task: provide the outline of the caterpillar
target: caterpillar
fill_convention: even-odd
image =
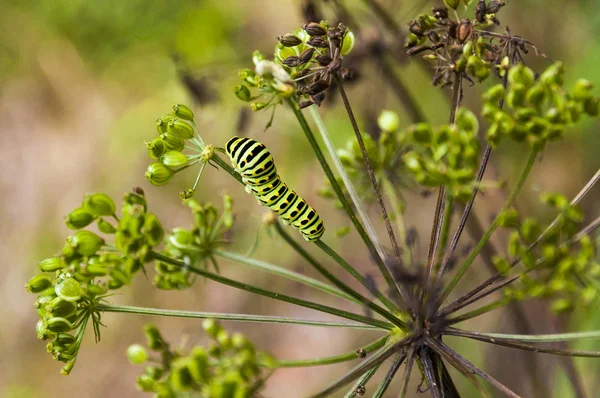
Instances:
[[[285,184],[279,177],[272,155],[265,145],[253,139],[237,137],[230,138],[224,149],[234,168],[240,175],[245,185],[245,190],[256,197],[259,204],[268,207],[279,215],[285,223],[290,224],[300,231],[306,241],[314,242],[320,239],[324,232],[324,225],[318,213],[302,198]]]

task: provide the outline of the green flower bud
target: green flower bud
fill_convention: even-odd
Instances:
[[[183,139],[176,136],[169,132],[164,134],[163,134],[159,137],[165,142],[166,150],[172,150],[181,151],[185,146],[185,142]]]
[[[139,390],[143,392],[155,392],[156,386],[155,388],[156,382],[156,380],[150,376],[144,374],[137,378],[136,385],[138,389]]]
[[[457,9],[460,4],[460,0],[444,0],[444,4],[449,8],[455,10]]]
[[[433,132],[431,126],[426,123],[419,123],[410,127],[410,132],[413,138],[416,142],[425,144],[431,142],[433,136]]]
[[[268,105],[268,103],[262,102],[255,102],[251,104],[251,109],[254,111],[258,111],[263,109],[267,107]]]
[[[498,84],[494,86],[493,86],[489,89],[486,92],[483,97],[485,101],[494,103],[495,104],[499,103],[505,95],[505,89],[502,84]]]
[[[546,85],[550,86],[555,85],[562,86],[564,83],[564,67],[562,62],[556,62],[545,70],[540,76],[539,80]]]
[[[68,301],[58,297],[51,301],[46,305],[45,309],[51,316],[56,317],[67,318],[72,315],[76,313],[77,308],[77,304],[73,301]]]
[[[187,164],[189,160],[187,156],[181,152],[172,150],[167,152],[160,157],[160,162],[166,166],[171,169],[176,169],[183,166]]]
[[[508,81],[510,85],[520,84],[526,87],[530,87],[535,81],[535,76],[533,71],[529,68],[522,64],[518,64],[510,69],[508,73]]]
[[[354,47],[356,41],[355,36],[353,32],[349,30],[346,30],[346,33],[343,39],[342,47],[340,52],[342,56],[344,56],[350,53]]]
[[[543,84],[540,83],[536,84],[528,90],[526,97],[527,102],[532,106],[539,110],[543,105],[546,99],[548,94]]]
[[[38,274],[29,280],[27,284],[25,285],[25,289],[30,293],[39,293],[47,289],[52,286],[53,282],[51,278],[46,274]]]
[[[513,108],[519,108],[524,106],[526,100],[527,90],[526,86],[522,84],[518,83],[511,85],[506,95],[506,100],[507,104]]]
[[[529,218],[524,221],[519,229],[519,232],[523,240],[528,243],[532,243],[539,236],[541,231],[539,226],[535,220]]]
[[[75,250],[79,254],[83,256],[89,256],[93,255],[104,245],[105,241],[100,237],[94,233],[90,231],[84,230],[79,230],[74,236],[70,237],[70,244]]]
[[[153,159],[157,159],[167,150],[165,142],[159,137],[157,137],[151,141],[146,143],[147,148],[149,157]]]
[[[179,392],[184,392],[189,391],[193,388],[194,382],[193,378],[188,367],[189,359],[187,358],[178,358],[171,362],[170,384],[174,391]]]
[[[529,121],[534,117],[538,114],[537,113],[535,109],[531,108],[520,108],[515,111],[515,119],[517,122],[524,123]]]
[[[210,368],[208,355],[203,347],[196,346],[192,350],[190,356],[191,360],[188,366],[190,374],[196,383],[205,383],[209,380],[210,376],[209,369]]]
[[[583,109],[589,116],[596,117],[600,114],[600,98],[589,98],[584,101],[583,105]]]
[[[133,344],[128,347],[126,353],[128,359],[130,363],[135,364],[141,364],[145,362],[149,357],[145,347],[139,344]]]
[[[398,130],[400,121],[397,113],[387,110],[383,110],[380,114],[377,120],[378,125],[381,130],[389,132],[394,132]]]
[[[184,120],[191,121],[193,121],[194,117],[194,115],[191,109],[185,105],[183,104],[176,104],[172,106],[173,113],[174,115]]]
[[[231,339],[229,335],[226,330],[222,329],[217,333],[216,339],[224,351],[228,351],[231,347]]]
[[[101,218],[100,217],[97,221],[97,223],[98,229],[102,232],[106,234],[113,234],[116,232],[116,228],[109,222]]]
[[[149,180],[151,184],[157,186],[161,186],[166,184],[170,182],[174,175],[173,171],[163,164],[158,162],[156,163],[152,163],[148,168],[144,176]]]
[[[249,102],[252,98],[250,91],[246,85],[236,85],[234,88],[234,92],[237,97],[241,100],[245,102]]]
[[[207,319],[203,321],[202,326],[206,333],[210,336],[216,339],[219,333],[222,329],[222,327],[219,322],[213,319]]]
[[[56,333],[67,332],[73,330],[74,326],[71,322],[64,318],[59,317],[49,318],[46,322],[47,328],[50,332]]]
[[[584,101],[592,96],[591,91],[594,86],[591,82],[585,79],[579,79],[575,84],[573,91],[573,98],[577,101]]]
[[[107,195],[102,193],[93,193],[85,196],[82,203],[82,207],[89,212],[95,216],[111,216],[115,214],[116,208],[114,201]]]
[[[144,325],[144,333],[147,339],[148,344],[147,344],[150,349],[157,351],[163,350],[167,348],[167,345],[162,337],[161,333],[155,325],[151,324]]]
[[[82,291],[80,283],[76,279],[69,277],[64,278],[60,278],[57,282],[55,286],[55,292],[58,297],[64,300],[69,301],[78,301],[82,296]]]
[[[41,261],[38,265],[41,271],[44,272],[53,272],[67,267],[67,265],[62,257],[51,257],[53,258],[48,258]]]
[[[192,126],[186,122],[176,119],[171,119],[167,125],[167,134],[183,139],[189,139],[194,137],[194,130]]]
[[[498,226],[506,228],[517,228],[520,224],[518,215],[515,209],[508,209],[498,215]]]
[[[465,108],[460,107],[458,111],[456,117],[456,123],[459,128],[468,132],[472,134],[477,134],[479,126],[477,118],[472,112]]]
[[[482,59],[475,55],[471,55],[467,60],[467,68],[471,74],[477,78],[481,82],[487,78],[490,74],[490,70],[489,65],[485,63]]]
[[[95,220],[95,216],[83,208],[79,208],[74,210],[65,216],[65,222],[67,226],[71,229],[76,230],[83,228],[87,226]]]

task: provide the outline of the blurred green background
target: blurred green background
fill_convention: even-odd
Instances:
[[[35,338],[34,298],[22,289],[40,260],[57,252],[68,233],[61,217],[78,205],[85,192],[103,191],[117,198],[135,185],[145,189],[151,210],[159,216],[167,229],[192,223],[188,211],[179,203],[178,192],[192,184],[195,172],[183,173],[165,188],[151,187],[142,175],[148,163],[144,142],[155,137],[154,121],[176,102],[195,104],[196,119],[205,141],[221,146],[235,133],[243,105],[233,94],[238,69],[251,66],[250,54],[257,48],[269,55],[276,37],[305,23],[300,11],[301,0],[221,1],[184,0],[168,1],[0,0],[0,222],[0,242],[3,276],[0,280],[0,397],[142,396],[135,388],[135,377],[142,370],[128,363],[123,352],[129,344],[142,341],[141,325],[153,320],[174,344],[187,335],[192,343],[203,339],[199,321],[168,319],[112,314],[105,315],[102,341],[95,345],[89,332],[71,376],[59,376],[60,366],[45,351],[45,344]],[[508,0],[499,18],[517,34],[532,40],[551,60],[564,60],[568,83],[581,76],[600,84],[600,15],[597,1],[537,0]],[[266,143],[275,155],[280,173],[322,213],[330,233],[328,241],[365,274],[375,270],[354,234],[337,241],[331,232],[348,223],[332,205],[314,193],[324,177],[289,110],[279,108],[272,128],[263,132],[270,112],[251,114],[245,133]],[[571,197],[600,166],[598,124],[582,123],[562,142],[551,145],[536,167],[518,205],[531,214],[549,217],[538,205],[536,195],[543,191],[560,191]],[[140,276],[124,294],[111,299],[116,303],[188,310],[284,315],[325,319],[322,314],[256,297],[249,294],[200,280],[189,291],[167,292],[154,289],[149,281]],[[246,333],[262,349],[282,358],[304,358],[338,354],[371,340],[367,333],[294,326],[263,326],[227,323],[228,328]],[[253,244],[263,211],[226,173],[207,168],[196,198],[221,205],[219,195],[226,190],[234,197],[237,217],[233,250],[245,254]],[[315,368],[280,370],[267,381],[265,397],[301,397],[317,390],[352,365],[347,364]],[[512,351],[450,341],[459,351],[526,396],[532,396],[528,382],[519,380],[525,362]],[[400,106],[381,81],[378,71],[367,65],[349,92],[363,124],[369,114],[384,109],[396,110],[409,124]],[[447,119],[448,107],[441,90],[429,85],[430,73],[410,62],[399,67],[397,73],[415,94],[430,120],[442,123]],[[224,275],[333,305],[333,299],[233,264],[221,264]],[[263,233],[255,256],[312,275],[311,270],[280,241]],[[435,198],[426,200],[409,193],[407,222],[419,229],[424,256]],[[342,146],[353,132],[337,101],[320,109],[337,145]],[[510,177],[523,158],[518,148],[506,146],[497,152],[487,178]],[[424,1],[379,0],[402,26],[419,13],[438,3]],[[557,359],[547,356],[538,360],[557,396],[571,396]],[[515,331],[505,311],[496,311],[464,327],[480,331]],[[600,328],[600,310],[574,313],[566,322],[570,330]],[[597,360],[576,361],[589,393],[598,393]],[[376,29],[381,25],[360,0],[343,2],[361,24]],[[539,332],[553,331],[542,303],[527,306],[530,324]],[[501,201],[492,191],[477,205],[477,215],[485,225]],[[465,91],[465,103],[478,112],[479,87]],[[596,217],[598,191],[583,203],[589,217]],[[465,286],[486,276],[485,268],[476,266]],[[332,0],[318,2],[331,18]],[[540,68],[549,61],[529,57],[534,66]],[[419,372],[413,372],[412,393],[416,392]],[[501,249],[504,237],[500,234],[495,241]]]

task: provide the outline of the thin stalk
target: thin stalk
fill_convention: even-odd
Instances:
[[[391,301],[379,291],[371,291],[374,289],[369,284],[365,277],[357,270],[349,264],[338,254],[326,244],[320,240],[314,243],[349,273],[366,288],[370,291],[375,294],[375,296],[393,311],[396,313],[397,309]],[[385,317],[390,320],[394,319],[394,323],[404,328],[406,325],[388,312],[384,310],[387,315]],[[383,317],[384,315],[374,308],[371,309],[378,311]],[[368,302],[366,304],[370,301],[366,298],[362,298]],[[391,318],[387,317],[391,315]],[[356,294],[356,293],[352,290]]]
[[[250,322],[257,323],[267,323],[290,324],[325,327],[345,328],[367,330],[385,330],[374,326],[352,323],[346,323],[308,320],[286,317],[256,315],[204,312],[173,310],[115,305],[99,304],[96,308],[100,312],[126,313],[144,315],[199,319],[214,319],[228,321]]]
[[[228,164],[223,160],[215,153],[211,156],[211,160],[212,160],[216,163],[224,170],[232,176],[242,184],[244,184],[240,175]]]
[[[394,328],[391,323],[374,319],[335,308],[296,298],[264,289],[223,277],[217,274],[188,265],[183,262],[153,251],[149,253],[155,260],[162,261],[169,264],[183,268],[191,272],[217,282],[256,294],[297,305],[338,316],[366,324],[390,330]]]
[[[380,364],[395,353],[402,349],[411,342],[411,337],[408,337],[390,345],[387,345],[378,350],[375,354],[368,358],[341,377],[325,389],[316,394],[311,396],[311,398],[324,398],[328,396],[351,382],[359,377],[367,371]]]
[[[328,133],[327,129],[317,109],[318,108],[314,106],[309,107],[309,111],[321,135],[321,137],[335,166],[337,171],[341,178],[361,221],[364,226],[380,257],[385,259],[385,255],[374,227],[362,204],[358,195],[340,159]]]
[[[382,257],[378,253],[371,239],[356,216],[352,207],[345,196],[322,152],[308,123],[299,107],[298,103],[293,98],[287,98],[286,101],[293,111],[305,134],[311,146],[337,197],[347,214],[369,251],[383,275],[385,280],[389,287],[395,287],[395,282],[385,265]]]
[[[544,343],[556,342],[577,341],[587,339],[600,339],[600,331],[579,332],[571,333],[546,334],[530,335],[511,334],[489,333],[485,333],[466,331],[453,328],[449,328],[454,332],[468,333],[469,335],[483,337],[481,338],[500,339],[507,341],[521,342]]]
[[[399,243],[404,257],[403,259],[405,264],[412,264],[412,256],[411,251],[406,242],[406,227],[403,213],[400,207],[400,200],[391,182],[385,178],[382,181],[384,191],[389,198],[392,205],[392,212],[396,222],[396,226],[399,237]]]
[[[477,309],[461,315],[451,318],[447,320],[447,324],[453,324],[465,321],[502,307],[506,305],[512,301],[508,298],[504,297],[484,306]]]
[[[334,356],[310,359],[290,360],[277,360],[275,368],[305,367],[317,366],[333,364],[355,360],[358,358],[357,351],[362,350],[368,354],[384,346],[389,336],[387,335],[373,342],[358,349],[342,354]]]
[[[406,354],[399,353],[393,363],[391,367],[386,375],[384,379],[373,394],[372,398],[382,398],[384,394],[389,387],[391,382],[399,368],[406,358]]]
[[[407,360],[404,373],[402,379],[402,384],[400,390],[400,398],[405,398],[410,378],[416,352],[415,351],[414,347],[411,347],[408,353]]]
[[[371,163],[359,128],[341,80],[338,74],[334,73],[333,75],[336,85],[341,96],[352,126],[364,160],[375,194],[381,210],[382,215],[392,248],[399,266],[401,266],[402,262],[400,250],[396,241],[383,198],[382,197],[376,177]],[[394,279],[394,286],[406,303],[407,298],[396,281]],[[391,272],[384,263],[385,271],[392,279]]]
[[[532,151],[522,172],[519,180],[509,195],[507,201],[496,218],[495,218],[490,227],[469,255],[458,272],[443,293],[438,303],[438,307],[441,305],[448,295],[451,292],[478,255],[482,248],[488,241],[491,237],[494,231],[498,228],[501,215],[512,206],[525,182],[534,164],[538,154],[538,150],[532,150]]]
[[[316,289],[338,297],[361,305],[363,302],[357,299],[337,288],[309,277],[286,269],[276,265],[250,258],[237,254],[220,250],[215,250],[214,254],[223,258],[231,260],[255,269],[259,269],[278,276],[298,282]]]
[[[353,398],[357,396],[356,392],[360,387],[364,387],[365,385],[372,377],[377,371],[381,365],[381,364],[372,368],[363,374],[357,381],[353,386],[351,390],[343,397],[346,398]]]
[[[441,229],[441,235],[440,240],[439,247],[442,251],[446,248],[449,232],[449,230],[451,225],[452,213],[454,205],[454,201],[453,198],[448,196],[445,205],[443,219],[443,223]]]
[[[433,365],[427,349],[420,349],[418,354],[424,375],[425,378],[429,387],[429,392],[430,390],[432,398],[442,398],[441,393],[440,387],[437,382],[436,371],[433,367]]]

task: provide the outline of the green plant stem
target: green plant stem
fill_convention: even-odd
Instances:
[[[271,316],[223,313],[171,310],[130,306],[100,304],[96,308],[101,312],[124,313],[143,315],[199,319],[214,319],[226,321],[237,321],[242,322],[265,323],[290,324],[323,327],[345,328],[365,330],[384,330],[384,329],[368,325],[348,323],[320,321],[307,320],[294,318]]]
[[[461,322],[479,316],[488,312],[504,306],[512,301],[508,298],[504,297],[500,299],[477,309],[461,315],[448,319],[447,322],[449,324],[453,324]]]
[[[439,247],[440,250],[439,253],[443,253],[446,247],[451,223],[452,214],[454,203],[453,197],[447,196],[446,201],[441,229],[441,233]]]
[[[224,170],[232,176],[242,184],[244,184],[240,175],[228,164],[215,153],[211,156],[211,160],[212,160],[216,163]]]
[[[309,111],[321,135],[321,137],[335,166],[337,171],[341,178],[361,221],[364,226],[380,257],[384,258],[384,252],[377,235],[376,231],[371,222],[349,177],[340,159],[328,133],[327,129],[315,105],[310,107],[309,106]]]
[[[473,262],[483,247],[491,237],[494,231],[498,228],[501,215],[511,207],[524,184],[534,164],[538,154],[538,150],[532,150],[532,151],[522,172],[519,180],[509,195],[507,201],[498,215],[494,220],[489,228],[469,255],[458,272],[445,290],[440,299],[436,308],[438,308],[443,302],[456,285]]]
[[[461,332],[466,332],[474,336],[486,337],[496,339],[502,339],[506,341],[524,342],[548,343],[553,342],[576,341],[586,339],[600,339],[600,331],[579,332],[571,333],[547,334],[530,335],[510,334],[489,333],[469,332],[461,330]]]
[[[387,335],[367,345],[346,353],[334,356],[310,359],[292,360],[278,360],[275,367],[278,368],[301,367],[307,367],[325,365],[340,363],[358,359],[360,357],[356,354],[359,350],[363,350],[368,354],[384,346],[389,336]]]
[[[215,250],[214,255],[231,260],[255,269],[259,269],[278,276],[298,282],[316,289],[349,301],[362,304],[362,302],[339,289],[317,280],[289,270],[276,265],[250,258],[248,258],[242,255],[220,250]]]
[[[347,294],[351,296],[361,304],[366,306],[381,315],[395,324],[402,327],[407,326],[391,313],[380,307],[367,298],[358,293],[337,278],[311,256],[297,243],[286,232],[278,222],[275,227],[279,235],[298,253],[305,259],[319,272],[335,285]],[[315,244],[322,249],[348,272],[352,274],[356,274],[363,285],[368,289],[370,288],[360,273],[352,267],[334,251],[321,241],[319,241]],[[376,290],[375,294],[378,299],[387,306],[393,312],[397,312],[396,308],[390,300],[380,292]]]
[[[385,265],[383,259],[379,255],[373,243],[355,214],[350,204],[344,194],[322,152],[308,123],[294,98],[287,98],[286,101],[294,113],[306,136],[333,189],[351,221],[362,239],[383,275],[386,282],[390,288],[396,286],[394,280]]]
[[[356,382],[353,386],[351,390],[343,397],[346,398],[353,398],[357,396],[356,392],[359,387],[364,387],[366,384],[372,377],[377,371],[381,365],[381,364],[378,365],[373,367],[363,374]]]
[[[338,74],[334,72],[333,77],[343,102],[351,123],[358,144],[360,148],[371,183],[378,202],[394,255],[398,263],[397,266],[402,267],[401,253],[395,237],[393,229],[391,225],[384,201],[370,160],[366,148],[364,141],[342,82]],[[393,286],[406,303],[408,298],[397,282],[392,276],[390,270],[384,262],[381,272],[385,274],[393,282]]]
[[[384,178],[382,181],[383,188],[386,194],[390,199],[393,216],[394,216],[399,237],[399,243],[402,252],[404,264],[411,264],[412,260],[412,256],[411,251],[406,241],[406,228],[404,216],[401,206],[401,201],[396,192],[391,182]]]
[[[177,260],[153,251],[149,253],[153,259],[186,269],[188,271],[211,280],[233,287],[270,298],[290,303],[334,315],[366,324],[390,330],[393,329],[393,325],[387,322],[374,319],[335,308],[281,294],[223,277],[217,274],[188,265],[181,261]]]

